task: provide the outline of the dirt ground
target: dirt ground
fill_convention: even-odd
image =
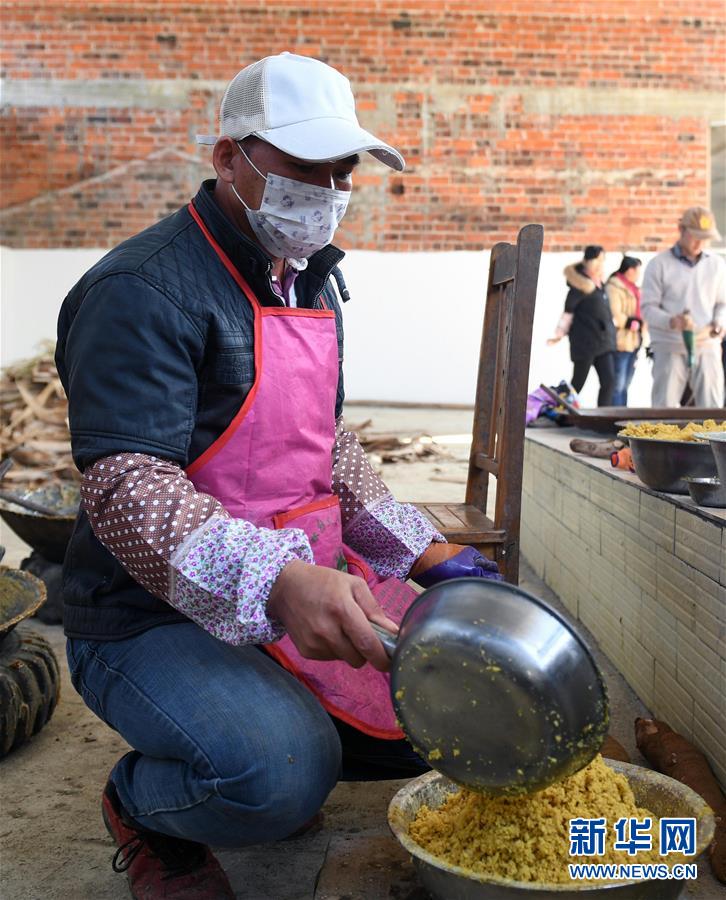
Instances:
[[[63,670],[62,699],[51,721],[31,742],[0,762],[0,893],[4,900],[120,900],[129,897],[125,877],[111,871],[113,847],[100,819],[100,794],[113,763],[126,749],[125,742],[89,712],[69,683],[61,626],[47,626],[33,620],[31,628],[51,640]],[[341,783],[327,799],[323,830],[293,841],[218,853],[240,900],[426,900],[411,863],[387,828],[386,811],[389,801],[404,782]],[[470,411],[349,407],[346,418],[356,424],[371,418],[375,430],[447,435],[445,444],[450,456],[422,462],[386,465],[382,474],[396,495],[401,500],[463,500],[468,450],[465,437],[471,431]],[[607,680],[611,702],[612,734],[627,748],[634,763],[644,763],[634,745],[633,720],[649,713],[581,626],[577,626],[596,653]],[[689,885],[683,897],[711,900],[725,895],[701,860],[699,880]],[[524,564],[522,568],[522,587],[558,607],[558,599]],[[8,547],[5,563],[15,565],[27,554],[24,547],[4,526],[0,541]]]

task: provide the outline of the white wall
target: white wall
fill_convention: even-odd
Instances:
[[[349,399],[399,400],[444,403],[473,403],[489,260],[489,252],[414,253],[390,254],[359,251],[346,256],[344,271],[352,299],[345,307],[346,341],[346,393]],[[572,370],[567,339],[552,347],[546,346],[562,311],[566,292],[563,267],[582,258],[579,253],[544,253],[541,261],[530,368],[530,386],[571,379]],[[629,395],[630,405],[650,405],[650,364],[641,358]],[[597,380],[593,370],[582,392],[583,405],[596,406]],[[620,264],[620,253],[607,255],[606,270],[608,274]],[[638,254],[645,264],[653,253]]]
[[[352,251],[347,254],[343,268],[352,299],[344,308],[346,335],[346,394],[348,399],[432,403],[473,403],[489,257],[487,252],[411,253],[387,253]],[[2,275],[2,365],[32,355],[39,340],[54,337],[59,306],[70,287],[106,250],[19,250],[0,248]],[[579,259],[579,253],[545,253],[542,258],[534,326],[530,380],[531,387],[543,381],[551,385],[572,375],[567,339],[550,348],[545,345],[561,313],[565,295],[564,266]],[[641,356],[629,397],[630,405],[650,405],[650,364]],[[594,370],[581,394],[584,406],[596,405],[597,383]],[[613,271],[619,263],[621,254],[609,254],[605,272]],[[638,254],[646,263],[653,253]]]
[[[64,249],[44,250],[16,250],[0,246],[0,364],[4,366],[17,360],[33,356],[37,351],[38,342],[48,339],[55,340],[58,311],[65,295],[85,271],[108,251],[99,249],[68,250]]]

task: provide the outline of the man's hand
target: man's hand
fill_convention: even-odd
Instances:
[[[688,322],[687,321],[687,316],[683,314],[679,314],[672,317],[669,322],[669,327],[673,330],[681,331],[686,330]]]
[[[452,543],[440,542],[432,542],[414,564],[409,574],[410,578],[415,579],[425,571],[455,556],[466,548],[466,546]]]
[[[724,332],[724,328],[720,325],[712,322],[710,329],[710,333],[709,331],[711,337],[716,337],[723,336]]]
[[[472,546],[433,542],[416,562],[410,571],[410,577],[414,579],[423,587],[427,588],[441,581],[463,577],[480,577],[495,580],[503,580],[499,572],[496,562],[488,559]]]
[[[363,579],[326,567],[312,565],[296,559],[286,565],[275,580],[267,604],[267,613],[282,623],[296,647],[305,658],[321,660],[343,660],[357,669],[369,661],[379,671],[387,671],[391,665],[384,647],[369,624],[369,620],[396,634],[399,627],[385,615]]]

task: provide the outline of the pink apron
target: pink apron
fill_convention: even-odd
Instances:
[[[332,491],[332,455],[335,433],[334,413],[338,375],[338,349],[334,311],[263,306],[206,227],[191,203],[190,213],[252,307],[254,315],[255,380],[249,394],[227,429],[204,453],[187,467],[187,474],[198,490],[216,497],[233,516],[267,528],[301,527],[309,538],[316,564],[341,569],[364,578],[385,613],[398,624],[417,593],[397,578],[382,579],[342,541],[341,513],[338,498]],[[367,665],[357,670],[340,661],[317,661],[303,658],[288,636],[264,649],[311,690],[330,713],[362,731],[379,738],[402,739],[390,699],[389,676]]]

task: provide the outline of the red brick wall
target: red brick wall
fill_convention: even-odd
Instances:
[[[370,161],[361,169],[353,202],[337,237],[341,246],[383,250],[478,249],[512,237],[518,226],[530,220],[545,224],[547,250],[571,249],[593,241],[613,248],[658,249],[673,238],[676,217],[686,205],[708,202],[709,111],[686,96],[714,98],[726,87],[724,16],[722,0],[627,0],[576,2],[529,0],[416,0],[405,4],[268,0],[266,4],[235,2],[27,2],[4,2],[3,69],[14,97],[23,85],[35,85],[32,100],[5,102],[0,117],[2,133],[0,241],[17,247],[110,246],[184,202],[210,170],[210,150],[193,145],[194,133],[216,131],[216,113],[223,86],[244,64],[284,49],[321,57],[351,77],[362,123],[401,148],[409,169],[400,176]],[[112,102],[92,98],[96,81],[112,90]],[[68,79],[65,102],[44,96],[43,80],[56,98]]]

